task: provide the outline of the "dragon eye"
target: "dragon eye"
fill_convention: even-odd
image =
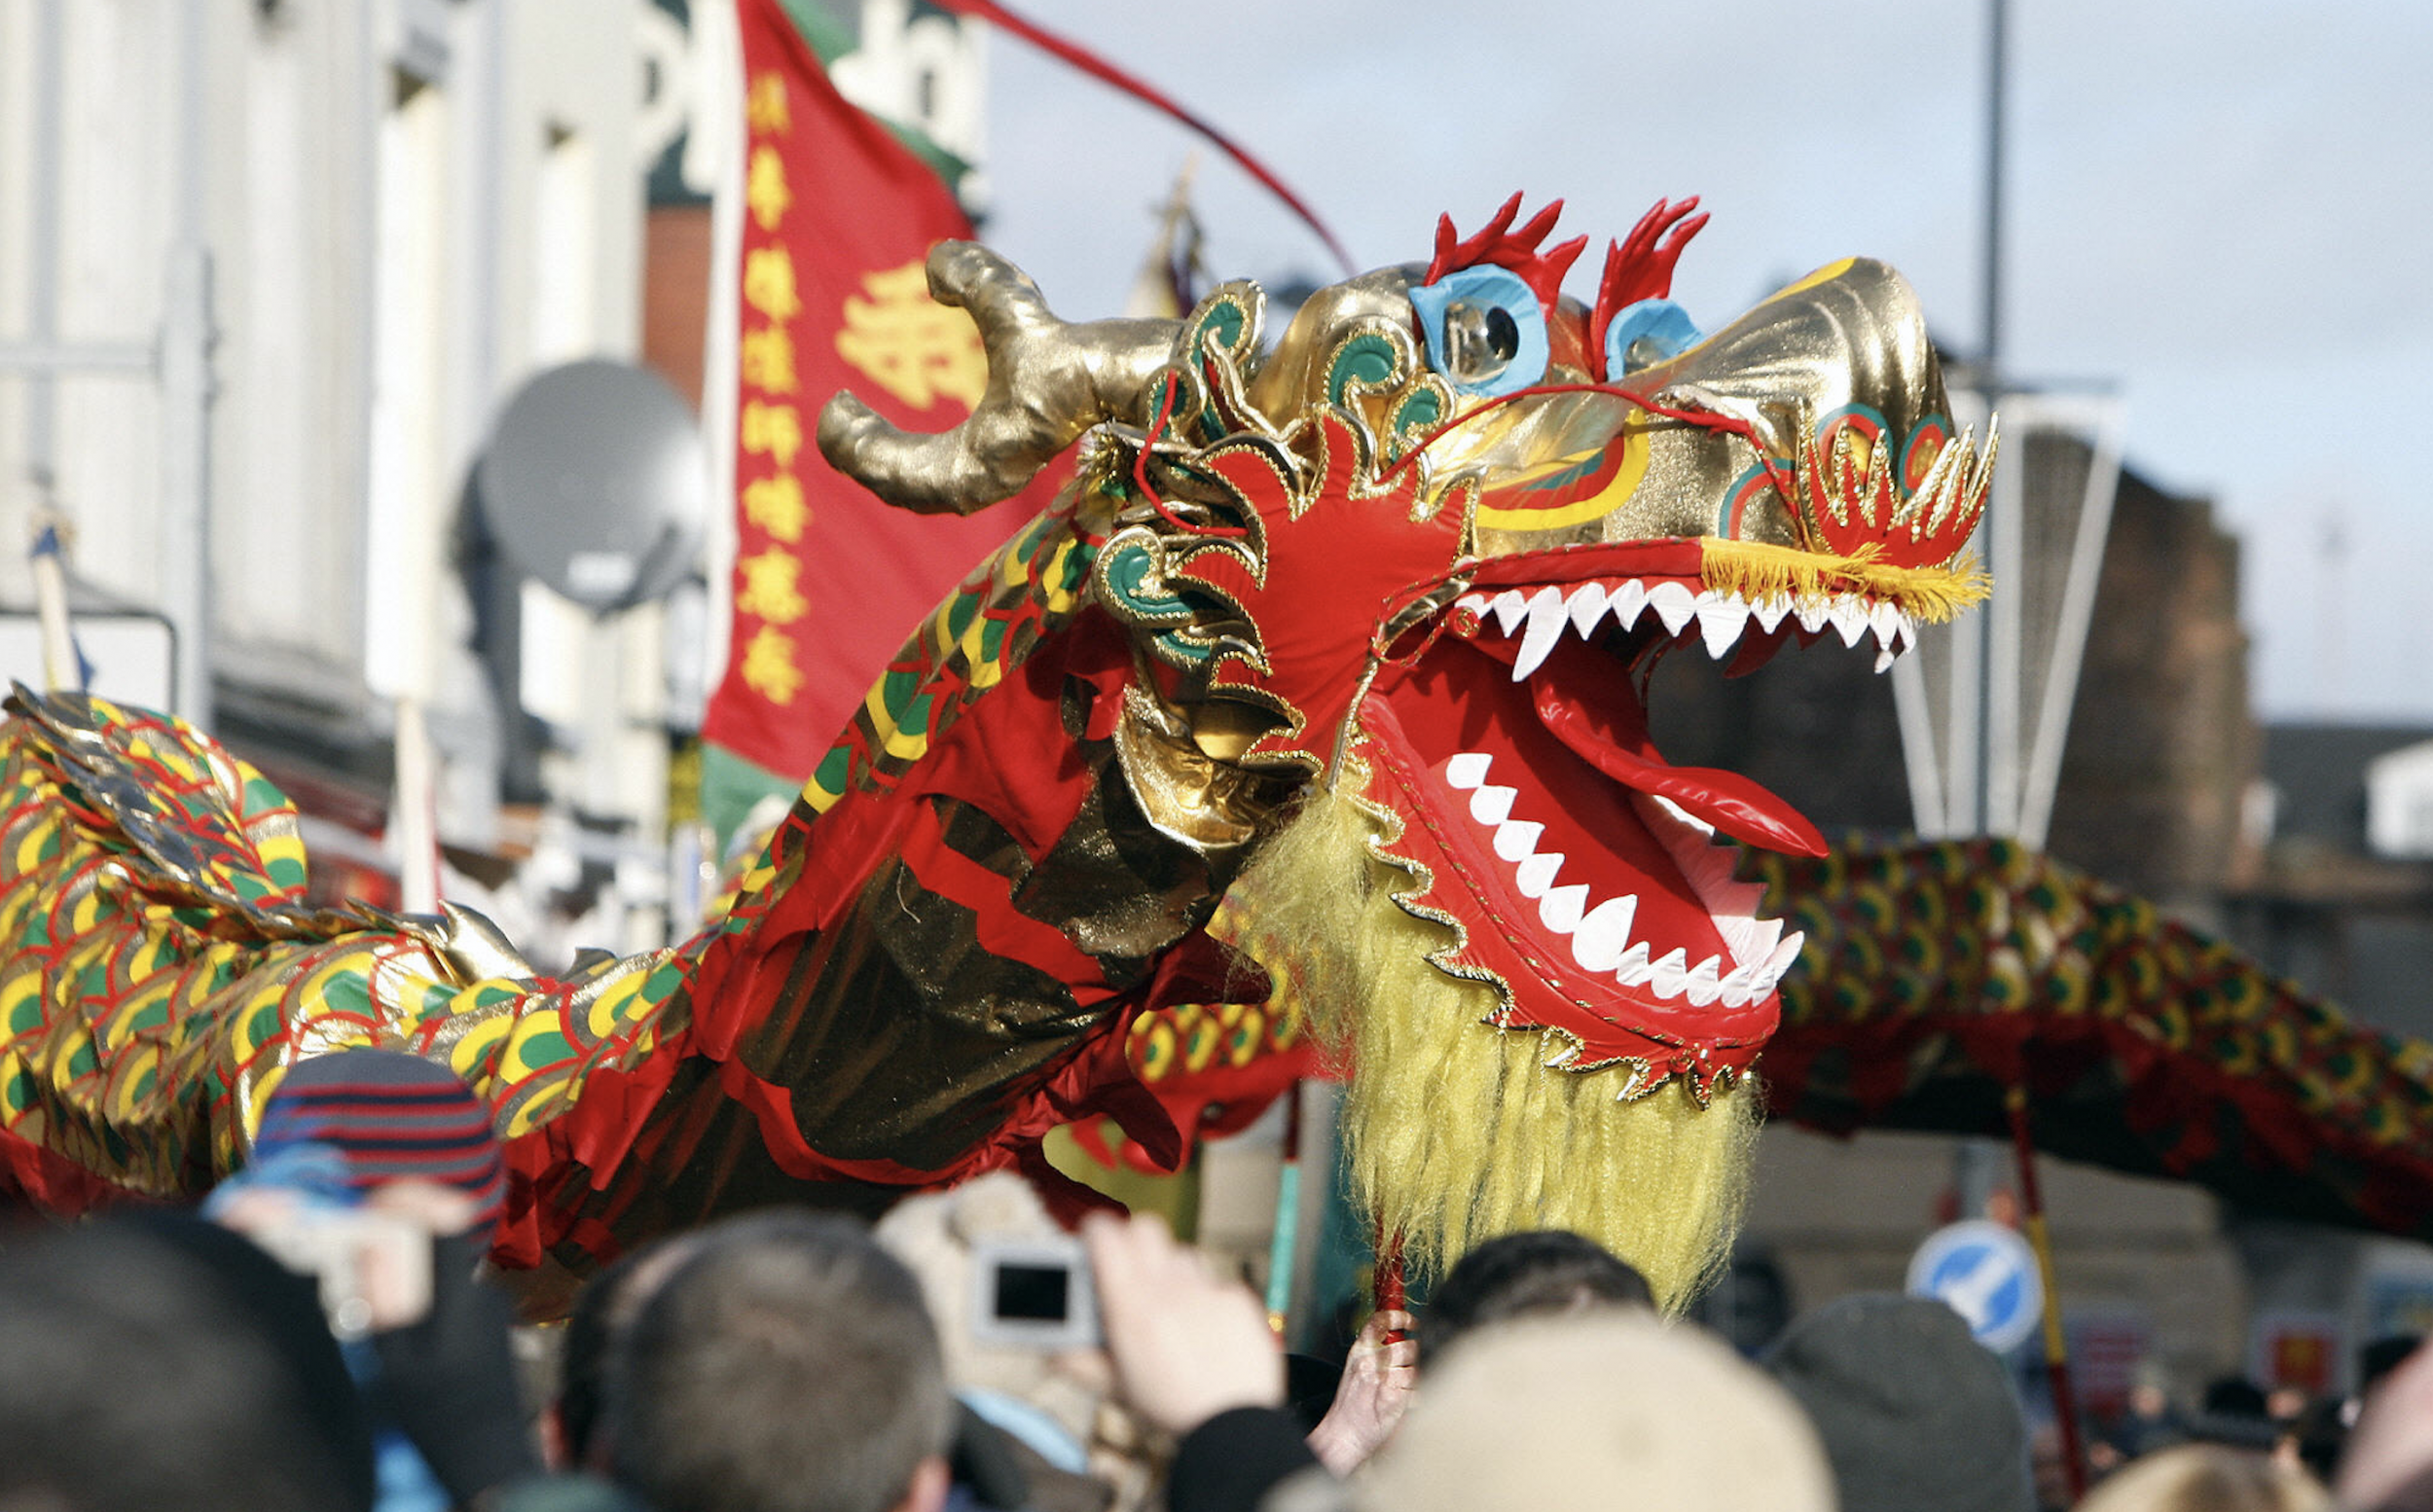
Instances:
[[[1432,284],[1412,290],[1410,298],[1420,319],[1433,366],[1461,392],[1482,398],[1506,395],[1543,380],[1549,354],[1544,315],[1534,292],[1519,276],[1500,267],[1481,266],[1455,270]]]
[[[1604,376],[1611,381],[1674,357],[1704,340],[1687,312],[1669,299],[1652,298],[1633,303],[1616,313],[1605,332]]]
[[[1509,312],[1499,305],[1482,308],[1467,301],[1456,300],[1447,306],[1444,319],[1447,375],[1460,386],[1473,387],[1487,383],[1503,374],[1517,353],[1520,342],[1519,328]]]
[[[1519,342],[1518,328],[1510,313],[1500,306],[1488,309],[1485,325],[1485,335],[1490,351],[1499,364],[1508,363],[1517,352]]]

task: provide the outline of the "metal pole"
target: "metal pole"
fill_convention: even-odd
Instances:
[[[160,545],[160,604],[176,631],[180,650],[172,698],[178,717],[208,733],[212,717],[208,500],[211,316],[211,264],[208,252],[197,242],[183,242],[171,252],[163,332],[161,365],[163,443]]]
[[[1997,738],[2015,740],[2017,668],[2016,621],[2004,622],[1996,604],[1956,626],[1951,660],[1950,816],[1954,835],[1979,836],[2013,827],[2016,811],[1997,815],[1997,766],[2014,763],[2016,751],[1999,748]],[[1988,60],[1980,362],[1978,383],[1983,397],[1988,432],[2002,397],[2001,272],[2007,20],[2007,0],[1988,0]],[[1991,1141],[1964,1138],[1954,1148],[1952,1185],[1962,1218],[1980,1215],[1993,1187],[1998,1159]],[[2001,483],[2015,477],[2016,462],[1998,476],[1997,488],[1973,539],[1998,580],[2015,570],[2018,555],[2009,549],[2018,490],[2003,499]],[[2011,706],[2001,708],[2007,683]]]
[[[2002,364],[2001,288],[2003,227],[2004,134],[2006,82],[2007,0],[1989,0],[1989,85],[1987,100],[1984,249],[1981,322],[1983,380],[1989,405],[1999,397],[1999,375]]]
[[[436,762],[421,699],[402,696],[393,701],[395,722],[391,841],[398,872],[401,909],[408,914],[434,915],[439,912],[441,889],[434,789]]]
[[[506,133],[505,76],[510,41],[506,0],[489,0],[482,17],[483,44],[469,62],[475,76],[471,91],[477,125],[469,136],[474,143],[471,219],[476,250],[470,261],[470,360],[462,404],[467,455],[478,455],[500,397],[499,372],[501,286],[503,275],[505,167],[511,153]]]
[[[56,517],[45,515],[30,556],[42,642],[45,691],[86,691],[84,663],[74,640],[64,571],[61,563],[62,548]]]
[[[1996,763],[2015,759],[1995,742],[2006,737],[2015,739],[2015,675],[2011,679],[2012,708],[2001,708],[2006,663],[2015,672],[2016,647],[2005,644],[2007,625],[1996,624],[1998,611],[1979,614],[1974,658],[1963,658],[1955,669],[1955,689],[1966,689],[1974,705],[1967,761],[1969,834],[2011,829],[2014,815],[1997,811]],[[1988,0],[1988,65],[1985,149],[1980,378],[1989,424],[2002,400],[2002,272],[2007,62],[2008,0]],[[2000,518],[2015,513],[2019,491],[2015,487],[2008,498],[1992,497],[1978,535],[1992,573],[2015,572],[2018,557],[2008,548],[2014,543],[2015,522]],[[2016,478],[2016,466],[2005,471],[2005,478]]]
[[[161,346],[163,423],[162,516],[160,535],[160,600],[179,637],[173,700],[178,716],[207,733],[211,724],[211,606],[209,503],[209,417],[212,399],[212,263],[205,237],[203,143],[207,10],[203,0],[187,0],[180,10],[180,46],[177,239],[169,254]]]
[[[28,346],[35,349],[25,391],[25,461],[28,480],[39,493],[38,507],[55,510],[55,446],[56,376],[40,359],[56,341],[64,60],[63,21],[64,0],[42,0],[35,11],[31,224],[26,265],[29,307],[25,327]]]
[[[0,374],[27,374],[29,389],[48,393],[58,370],[89,369],[139,375],[153,373],[161,358],[156,346],[126,343],[91,344],[59,344],[44,342],[0,342]],[[31,434],[35,428],[29,421],[28,465],[47,470],[52,454],[48,428],[44,429],[39,451]]]
[[[1959,838],[1986,833],[1984,736],[1990,616],[1981,612],[1963,618],[1950,627],[1950,735],[1948,742],[1948,833]],[[1975,537],[1979,550],[1990,553],[1991,528],[1981,521]]]
[[[1997,582],[2012,585],[1979,609],[1984,635],[1983,762],[1980,771],[1979,829],[1986,834],[2015,836],[2019,829],[2024,617],[2022,586],[2027,556],[2024,522],[2026,496],[2024,478],[2030,456],[2023,426],[2012,466],[1997,469],[1980,536],[1987,554],[1987,566]]]
[[[1922,838],[1935,841],[1953,834],[1941,756],[1937,748],[1929,694],[1920,657],[1914,654],[1898,660],[1890,670],[1906,772],[1913,809],[1914,826]]]
[[[2026,845],[2042,849],[2047,840],[2058,778],[2121,475],[2123,412],[2118,400],[2099,401],[2085,492],[2080,509],[2060,614],[2060,630],[2051,661],[2025,774],[2018,837]]]

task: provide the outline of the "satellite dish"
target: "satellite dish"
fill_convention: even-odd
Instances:
[[[663,596],[688,574],[700,544],[708,508],[708,462],[699,428],[681,398],[657,375],[629,363],[592,359],[548,369],[527,382],[504,409],[475,471],[475,495],[494,536],[513,564],[565,597],[600,614]]]

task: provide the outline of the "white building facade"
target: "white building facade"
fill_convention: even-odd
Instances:
[[[641,310],[645,82],[634,7],[588,0],[0,0],[0,602],[21,609],[32,597],[22,545],[46,512],[69,527],[72,573],[99,599],[162,613],[176,629],[175,710],[216,732],[287,731],[302,749],[383,748],[397,699],[428,706],[441,749],[441,821],[449,837],[486,845],[496,820],[488,694],[466,645],[473,616],[452,559],[470,469],[504,400],[535,370],[572,358],[635,354]],[[656,617],[643,611],[603,627],[624,660],[659,661]],[[643,743],[659,753],[627,782],[638,819],[658,810],[665,741]],[[659,678],[643,678],[635,719],[653,725]]]
[[[564,890],[582,862],[608,864],[625,904],[587,942],[620,949],[654,943],[648,855],[664,842],[671,724],[683,725],[719,651],[697,595],[674,616],[656,603],[597,619],[493,559],[486,581],[469,483],[501,408],[535,372],[572,359],[641,357],[650,171],[681,160],[683,193],[710,193],[737,152],[732,5],[644,0],[0,0],[0,673],[39,683],[25,547],[45,519],[64,525],[80,615],[124,609],[174,630],[96,659],[94,691],[165,705],[252,755],[293,759],[271,773],[298,795],[315,852],[379,859],[358,834],[314,818],[314,774],[384,797],[399,708],[428,717],[438,836],[464,850],[542,857],[538,890]],[[959,188],[978,200],[983,66],[978,30],[910,0],[788,0],[852,92],[973,165]],[[540,723],[546,816],[499,800],[534,797],[527,714]],[[713,440],[723,412],[715,318],[703,404]]]

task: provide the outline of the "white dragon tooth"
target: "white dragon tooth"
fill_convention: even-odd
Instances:
[[[1845,646],[1854,648],[1868,630],[1868,611],[1864,600],[1852,595],[1841,595],[1834,598],[1829,618],[1834,628],[1844,641]]]
[[[1715,910],[1713,914],[1712,922],[1726,944],[1730,957],[1736,964],[1751,958],[1753,953],[1748,949],[1755,923],[1755,918],[1737,913]]]
[[[1632,944],[1624,953],[1617,963],[1616,972],[1619,985],[1625,988],[1637,987],[1648,981],[1651,974],[1649,947],[1643,942]]]
[[[1710,594],[1700,595],[1697,612],[1705,644],[1712,660],[1720,661],[1735,646],[1751,616],[1750,605],[1739,599]]]
[[[1906,653],[1914,647],[1917,641],[1917,630],[1915,622],[1904,613],[1896,637],[1896,656]]]
[[[1753,615],[1763,631],[1771,634],[1793,608],[1793,600],[1786,594],[1774,594],[1758,601],[1753,607]]]
[[[1511,681],[1524,681],[1544,660],[1560,637],[1570,620],[1561,588],[1550,585],[1540,590],[1530,601],[1527,627],[1513,666]]]
[[[1595,973],[1610,972],[1617,966],[1628,940],[1628,930],[1636,910],[1637,897],[1626,895],[1602,902],[1584,916],[1573,935],[1572,948],[1576,961],[1584,970]]]
[[[1737,882],[1733,877],[1740,852],[1738,846],[1725,843],[1708,842],[1698,852],[1698,869],[1709,893],[1719,896],[1733,888],[1762,892],[1762,884]]]
[[[1535,853],[1536,842],[1544,829],[1543,822],[1507,820],[1497,827],[1493,843],[1497,856],[1508,863],[1516,863],[1527,859]]]
[[[1734,885],[1732,875],[1737,857],[1733,848],[1699,843],[1693,847],[1686,846],[1674,858],[1697,896],[1710,912],[1748,912],[1744,909],[1718,908],[1719,902],[1726,902],[1726,890]]]
[[[1608,609],[1620,629],[1627,631],[1634,627],[1648,601],[1648,593],[1644,583],[1633,578],[1611,592],[1608,602]]]
[[[1692,830],[1702,837],[1711,837],[1714,832],[1712,825],[1689,813],[1670,798],[1654,794],[1641,795],[1633,794],[1644,815],[1651,804],[1673,823]]]
[[[1783,939],[1766,960],[1757,976],[1755,993],[1761,995],[1773,990],[1798,956],[1804,940],[1804,932],[1794,932]]]
[[[1720,956],[1712,955],[1697,964],[1688,975],[1685,986],[1689,1001],[1693,1006],[1702,1007],[1712,1004],[1721,994],[1721,973]]]
[[[1725,851],[1726,880],[1717,886],[1711,894],[1701,893],[1701,899],[1711,914],[1753,923],[1764,891],[1763,883],[1740,881],[1730,876],[1731,865],[1736,862],[1736,853]]]
[[[1753,968],[1761,967],[1780,941],[1784,924],[1781,918],[1755,918],[1750,920],[1749,942],[1740,958]]]
[[[1602,583],[1591,581],[1575,590],[1568,599],[1568,608],[1574,630],[1583,640],[1591,638],[1608,606],[1609,592]]]
[[[1696,613],[1696,597],[1680,582],[1666,581],[1648,594],[1648,602],[1657,613],[1669,634],[1678,634]]]
[[[1677,997],[1681,995],[1687,984],[1686,950],[1677,948],[1653,963],[1650,969],[1650,984],[1660,997]]]
[[[1560,934],[1570,934],[1580,923],[1589,890],[1584,882],[1549,888],[1541,901],[1540,920],[1547,929]]]
[[[1483,783],[1491,767],[1492,757],[1490,753],[1465,752],[1455,756],[1447,762],[1445,770],[1445,782],[1456,790],[1470,790]]]
[[[1741,885],[1733,882],[1731,874],[1735,859],[1728,851],[1717,856],[1712,853],[1714,848],[1709,846],[1709,853],[1698,855],[1683,868],[1686,879],[1690,882],[1695,895],[1710,915],[1744,916],[1755,911],[1732,896],[1733,890]]]
[[[1872,669],[1879,674],[1887,669],[1897,658],[1903,616],[1897,605],[1887,601],[1876,605],[1870,615],[1869,622],[1880,648]]]
[[[1470,813],[1474,821],[1485,826],[1500,826],[1509,815],[1517,792],[1514,787],[1496,785],[1482,785],[1473,792],[1470,804]]]
[[[1482,619],[1488,611],[1489,603],[1487,596],[1481,594],[1473,593],[1461,595],[1455,602],[1454,607],[1457,611],[1466,611]]]
[[[1552,885],[1564,859],[1563,853],[1547,851],[1534,854],[1520,861],[1515,872],[1516,889],[1526,899],[1541,899]]]
[[[1507,589],[1496,595],[1491,603],[1502,632],[1507,635],[1512,634],[1526,609],[1528,599],[1519,589]]]
[[[1829,620],[1832,607],[1831,602],[1823,599],[1803,598],[1797,603],[1797,617],[1798,625],[1803,631],[1814,633]]]
[[[1740,964],[1721,980],[1721,1000],[1726,1008],[1742,1008],[1751,1000],[1759,968],[1756,962]]]

